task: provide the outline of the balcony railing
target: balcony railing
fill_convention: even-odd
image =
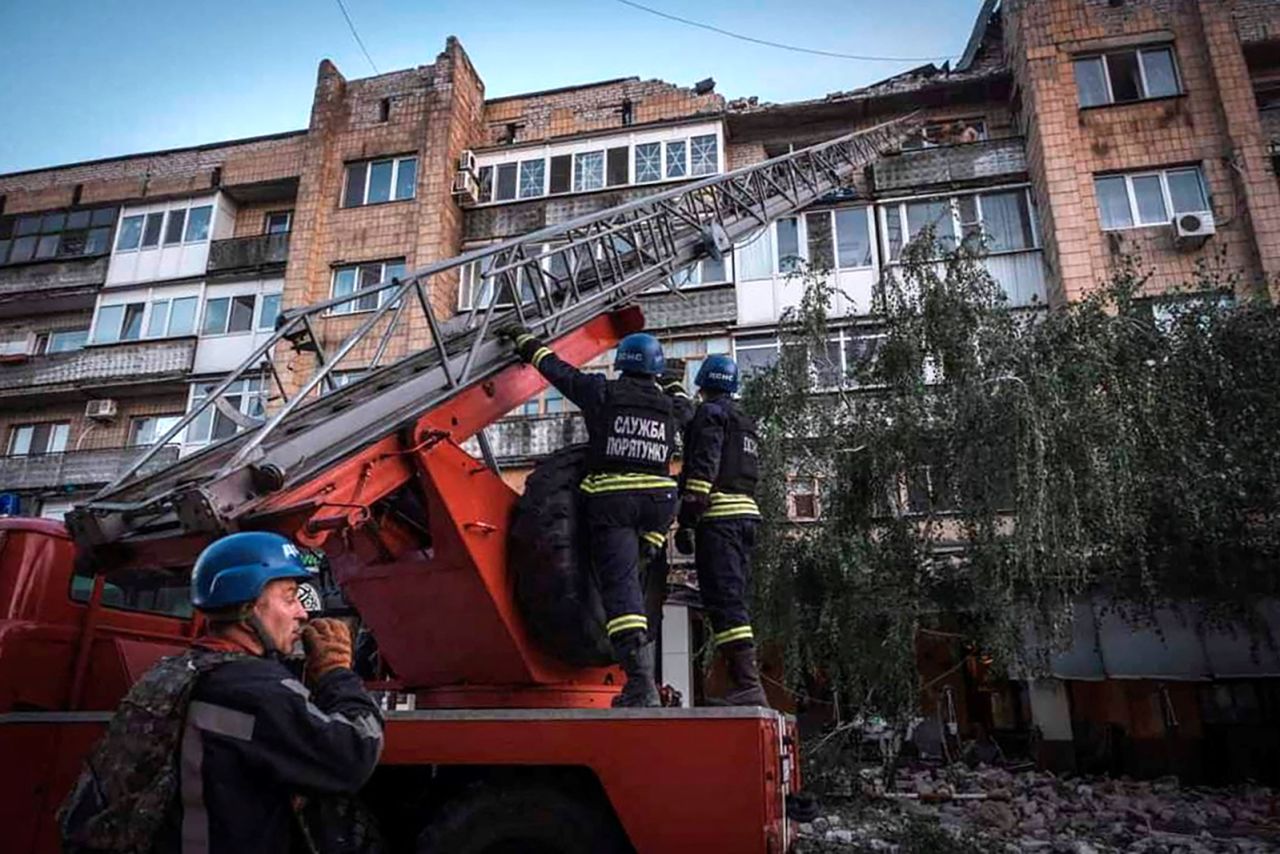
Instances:
[[[118,387],[182,379],[191,371],[197,340],[192,337],[89,347],[75,352],[35,356],[21,363],[0,366],[0,398],[59,393],[89,388]]]
[[[973,143],[910,150],[881,158],[872,166],[875,190],[881,192],[939,186],[955,186],[987,181],[998,178],[1011,178],[1025,176],[1027,169],[1023,138],[1013,137]]]
[[[59,453],[0,457],[0,491],[43,489],[65,486],[81,487],[110,482],[120,475],[130,463],[144,452],[146,448],[131,447],[84,450]],[[144,467],[143,471],[150,473],[176,461],[178,456],[178,447],[172,446],[161,449]]]
[[[106,255],[91,259],[71,258],[16,265],[0,266],[0,298],[17,296],[37,298],[44,294],[79,289],[91,289],[101,285],[105,281],[109,259]],[[87,304],[92,304],[91,296]]]
[[[242,269],[253,269],[285,264],[288,256],[289,233],[269,234],[213,241],[210,246],[207,269],[211,273],[223,272]]]

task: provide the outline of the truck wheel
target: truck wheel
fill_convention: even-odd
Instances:
[[[416,854],[622,854],[631,850],[612,816],[551,786],[493,787],[481,784],[444,807],[439,814],[420,834],[417,841]]]
[[[578,485],[586,471],[587,445],[567,446],[540,461],[526,481],[524,493],[515,506],[509,541],[509,565],[514,575],[516,602],[534,638],[551,654],[575,666],[606,666],[614,661],[605,628],[605,616],[596,580],[590,569],[585,526],[581,524],[582,500]]]

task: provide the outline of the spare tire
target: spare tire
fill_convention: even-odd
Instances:
[[[614,662],[605,627],[606,619],[596,579],[590,568],[586,526],[582,522],[582,497],[578,486],[586,471],[587,445],[579,444],[563,448],[540,461],[526,481],[525,490],[515,507],[508,544],[509,566],[514,575],[516,602],[534,638],[547,652],[568,663],[579,666],[603,666]]]

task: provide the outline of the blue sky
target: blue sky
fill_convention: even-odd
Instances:
[[[350,33],[335,0],[224,0],[218,4],[113,0],[0,0],[0,102],[6,106],[0,129],[0,173],[140,151],[169,148],[301,128],[307,125],[317,62],[329,56],[350,79],[374,73]],[[865,62],[798,54],[745,43],[650,15],[612,0],[346,0],[346,5],[378,69],[383,72],[430,63],[451,33],[458,36],[479,70],[490,97],[624,76],[654,77],[685,85],[710,76],[726,97],[756,95],[770,101],[806,99],[867,84],[921,62]],[[959,56],[982,0],[762,0],[758,2],[643,0],[644,5],[753,36],[836,52],[910,57]]]

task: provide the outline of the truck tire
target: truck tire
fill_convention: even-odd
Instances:
[[[605,616],[596,579],[590,567],[586,531],[582,521],[582,498],[578,486],[586,470],[587,446],[581,444],[564,447],[540,461],[525,482],[525,491],[516,504],[510,532],[508,559],[515,581],[515,595],[518,607],[535,640],[549,653],[570,664],[577,666],[605,666],[614,662],[605,627]]]
[[[445,805],[418,837],[415,854],[623,854],[632,850],[612,815],[603,808],[574,797],[551,785],[501,786],[481,783]]]

